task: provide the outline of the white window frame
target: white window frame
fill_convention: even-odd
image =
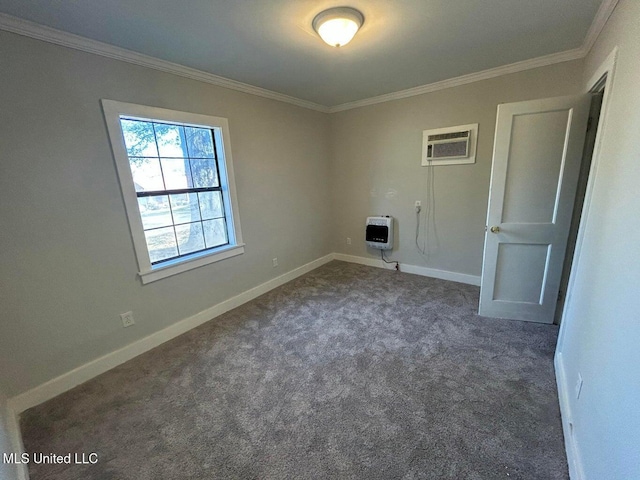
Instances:
[[[148,283],[244,253],[244,244],[242,240],[230,142],[228,122],[226,118],[191,113],[102,99],[102,105],[113,153],[138,264],[139,274],[144,285]],[[219,155],[218,164],[226,214],[229,244],[210,250],[198,252],[154,265],[151,264],[136,192],[120,122],[120,117],[135,117],[151,121],[155,120],[178,125],[212,128]]]

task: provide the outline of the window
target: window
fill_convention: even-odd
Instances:
[[[229,257],[243,253],[231,158],[227,119],[181,112],[106,100],[102,102],[142,279],[146,283]]]

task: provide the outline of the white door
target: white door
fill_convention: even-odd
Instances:
[[[553,322],[581,160],[590,102],[588,95],[544,99],[499,105],[497,116],[481,285],[479,315],[547,323]]]

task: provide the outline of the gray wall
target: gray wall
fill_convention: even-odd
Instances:
[[[367,250],[364,241],[363,226],[366,216],[381,214],[395,216],[397,232],[396,247],[390,257],[403,263],[474,275],[481,274],[485,224],[497,104],[578,93],[581,83],[582,61],[573,61],[509,75],[409,98],[337,113],[332,116],[332,184],[336,227],[333,242],[335,252],[361,256],[379,257],[379,251]],[[427,261],[415,247],[416,218],[413,202],[421,200],[424,208],[427,197],[426,176],[427,168],[421,166],[422,130],[430,129],[479,122],[477,157],[474,165],[435,166],[436,227],[440,242],[431,244],[434,248]],[[346,237],[352,238],[352,245],[346,245]]]
[[[640,165],[640,91],[638,84],[640,77],[640,3],[636,0],[621,0],[586,60],[585,83],[617,44],[619,48],[617,66],[613,80],[609,110],[605,113],[600,160],[594,175],[593,192],[579,262],[575,271],[574,287],[570,292],[559,350],[567,381],[569,403],[574,429],[574,437],[583,466],[586,480],[599,479],[622,480],[640,478],[640,379],[640,296],[637,289],[640,284]],[[573,392],[579,372],[584,382],[579,400]]]
[[[0,203],[2,210],[2,234],[0,238],[0,299],[2,304],[0,346],[0,388],[9,398],[273,278],[331,252],[326,225],[330,223],[329,182],[329,118],[325,114],[77,51],[0,31]],[[100,104],[102,98],[224,117],[228,118],[246,254],[142,286],[138,277],[134,252]],[[137,325],[123,329],[118,314],[132,309]],[[280,267],[272,268],[272,258],[278,256]]]
[[[425,201],[424,182],[426,169],[419,167],[422,129],[467,123],[480,122],[477,164],[436,168],[438,233],[442,242],[426,266],[476,275],[480,274],[495,115],[497,103],[576,92],[582,64],[578,61],[551,66],[411,98],[339,113],[330,116],[0,31],[2,71],[0,150],[2,170],[0,194],[5,232],[0,239],[0,274],[11,281],[2,282],[3,334],[0,338],[1,386],[11,397],[207,308],[219,302],[332,251],[367,256],[362,240],[362,226],[365,216],[380,212],[397,216],[400,229],[394,258],[415,265],[425,265],[412,243],[415,230],[414,200]],[[244,255],[143,286],[136,275],[135,257],[99,101],[103,98],[220,116],[229,118],[243,233],[247,246]],[[137,324],[132,328],[122,329],[118,314],[133,309]],[[281,267],[272,268],[271,259],[277,255]],[[348,235],[354,242],[350,248],[343,241]],[[384,196],[390,189],[398,193],[394,198]]]
[[[0,201],[3,231],[0,237],[0,300],[3,306],[0,342],[0,390],[13,396],[332,251],[367,256],[362,240],[362,223],[367,215],[381,213],[397,216],[400,229],[393,257],[405,263],[480,275],[496,106],[500,103],[574,93],[582,90],[583,62],[569,62],[410,98],[335,114],[330,116],[6,33],[0,31]],[[587,478],[640,478],[637,402],[640,394],[635,368],[640,364],[640,298],[635,292],[640,281],[640,195],[640,148],[636,137],[640,129],[640,64],[640,2],[622,0],[586,61],[586,79],[617,44],[620,48],[609,113],[604,127],[601,160],[596,173],[589,219],[563,329],[562,360],[570,388],[580,372],[585,382],[579,402],[569,395],[576,440]],[[229,117],[243,232],[247,247],[244,255],[143,286],[137,277],[135,257],[99,102],[103,98]],[[419,166],[422,129],[480,122],[477,164],[436,168],[437,219],[441,244],[426,265],[413,246],[415,200],[426,201],[425,170]],[[117,314],[132,309],[138,324],[123,330]],[[0,443],[6,440],[6,430],[0,422]],[[280,268],[270,267],[273,256],[279,257]],[[354,242],[349,248],[344,241],[348,235]]]

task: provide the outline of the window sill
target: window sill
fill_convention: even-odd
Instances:
[[[239,244],[222,248],[212,253],[206,252],[200,255],[196,254],[190,258],[182,258],[155,268],[149,271],[139,272],[143,284],[147,284],[161,279],[190,270],[212,263],[236,256],[244,253],[244,244]]]

